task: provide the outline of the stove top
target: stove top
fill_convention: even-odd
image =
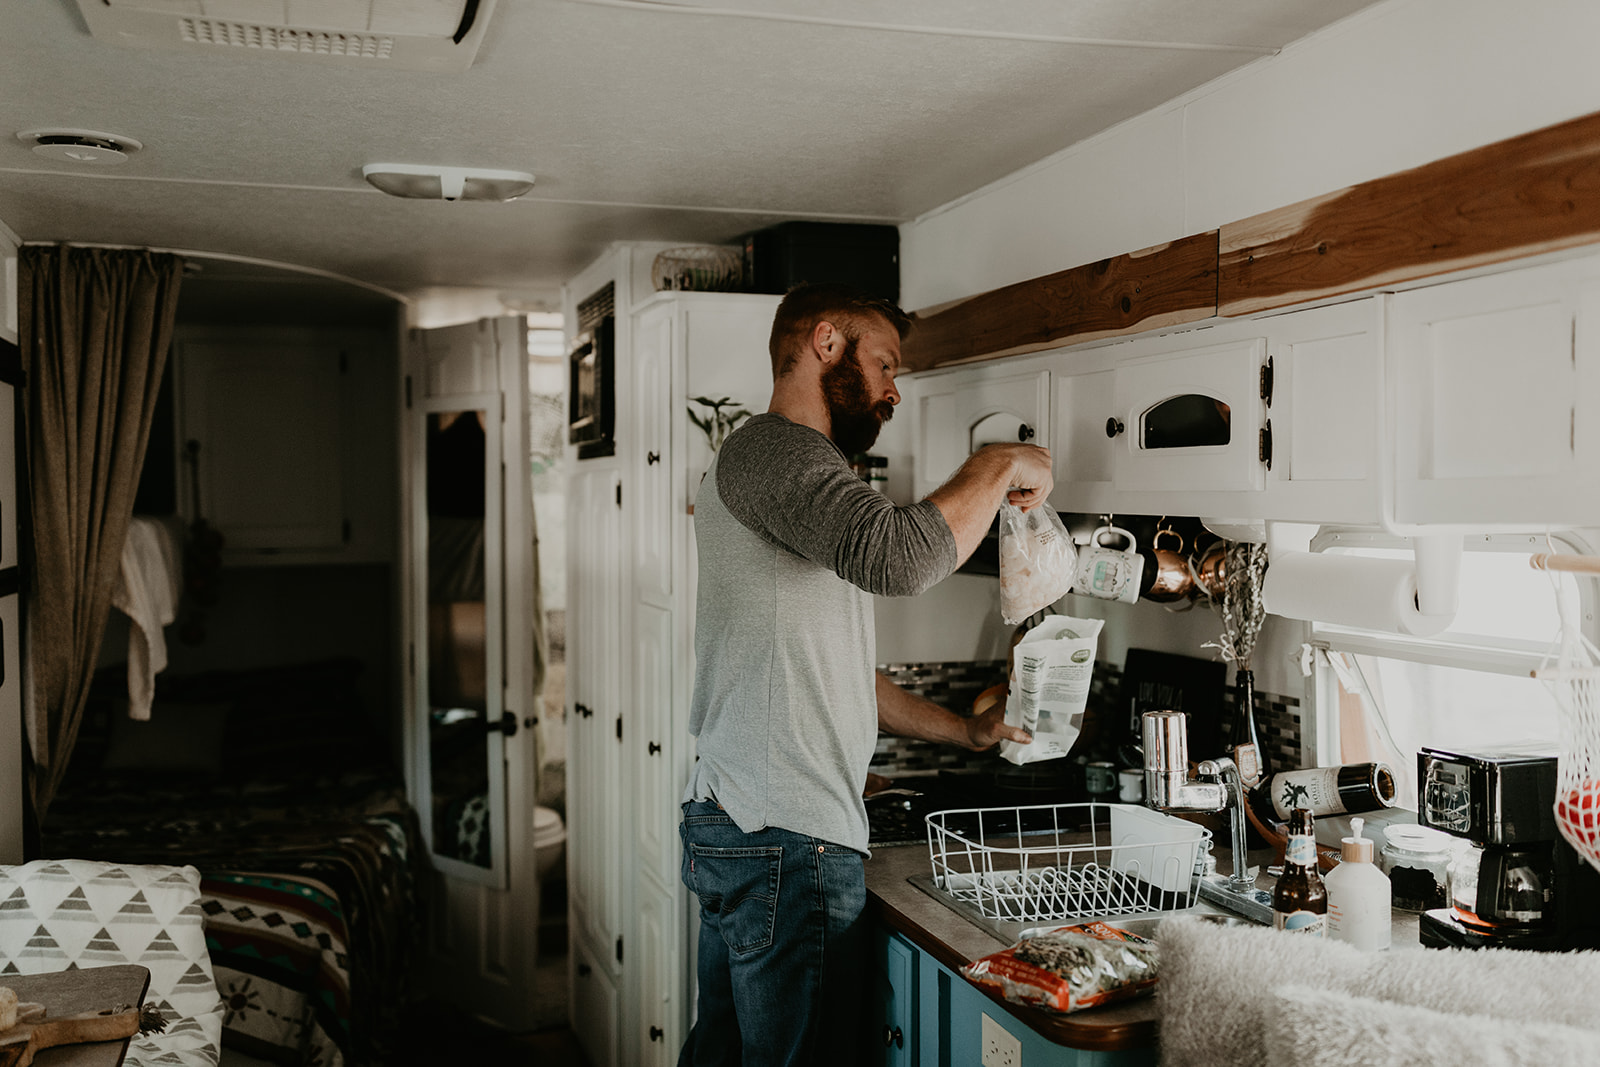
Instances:
[[[970,808],[1010,807],[1058,804],[1068,800],[1066,787],[1058,781],[1047,781],[1024,788],[1006,782],[1000,774],[939,772],[933,775],[907,776],[896,779],[890,788],[866,799],[869,822],[869,845],[882,847],[928,843],[926,817],[933,812]],[[991,820],[993,832],[1003,832],[1004,826]]]

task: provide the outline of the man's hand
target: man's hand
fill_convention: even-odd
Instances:
[[[970,456],[948,481],[928,497],[939,509],[950,528],[956,543],[958,560],[965,561],[988,531],[1002,502],[1008,501],[1027,511],[1045,501],[1054,485],[1049,450],[1030,444],[1002,443],[986,446]]]
[[[1006,701],[998,700],[982,713],[965,720],[969,736],[968,747],[980,751],[990,748],[1005,739],[1022,744],[1032,743],[1033,736],[1021,727],[1005,724]]]

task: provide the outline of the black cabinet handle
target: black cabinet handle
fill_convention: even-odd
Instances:
[[[649,1029],[649,1037],[652,1042],[661,1041],[664,1037],[664,1030],[657,1026],[653,1025]]]
[[[1034,429],[1026,424],[1021,424],[1018,430],[1018,441],[1025,442],[1034,438],[1035,434]]]
[[[1125,431],[1125,426],[1122,421],[1114,417],[1109,417],[1106,422],[1105,431],[1108,438],[1114,438]]]
[[[579,977],[587,977],[592,973],[592,969],[590,965],[581,963],[576,966],[576,972]]]
[[[661,745],[656,742],[652,741],[648,743],[648,752],[651,756],[661,753]]]
[[[647,465],[653,465],[658,463],[661,457],[659,453],[654,451],[647,452]]]
[[[903,1034],[901,1028],[897,1026],[892,1028],[887,1024],[884,1025],[884,1047],[888,1047],[903,1048]]]
[[[517,716],[513,712],[505,711],[498,721],[490,720],[485,723],[485,731],[489,733],[500,733],[507,737],[515,736],[519,725]]]

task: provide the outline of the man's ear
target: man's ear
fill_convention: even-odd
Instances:
[[[813,355],[821,361],[824,366],[830,366],[837,361],[845,349],[847,341],[842,331],[827,319],[816,323],[810,338],[810,347]]]

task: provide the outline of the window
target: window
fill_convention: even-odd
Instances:
[[[1574,538],[1549,539],[1541,535],[1468,536],[1462,559],[1459,608],[1450,629],[1437,636],[1422,638],[1316,623],[1312,625],[1313,642],[1328,652],[1318,680],[1319,741],[1344,762],[1384,761],[1396,772],[1398,805],[1416,807],[1415,756],[1422,745],[1471,749],[1512,742],[1557,739],[1557,705],[1544,684],[1529,675],[1560,640],[1557,584],[1578,598],[1585,630],[1594,631],[1594,605],[1591,584],[1568,574],[1539,571],[1528,566],[1529,554],[1542,551],[1583,552],[1588,549]],[[1382,558],[1410,558],[1403,538],[1325,530],[1312,545],[1313,549]]]

